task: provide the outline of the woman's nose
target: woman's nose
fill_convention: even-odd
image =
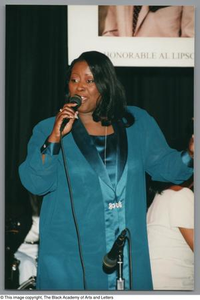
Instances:
[[[84,83],[80,81],[80,82],[78,83],[77,90],[81,91],[79,90],[84,90],[85,88],[85,87]]]

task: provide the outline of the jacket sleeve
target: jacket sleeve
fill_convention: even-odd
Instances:
[[[106,13],[105,11],[104,16],[101,20],[102,34],[102,36],[119,36],[118,28],[117,24],[117,20],[116,7],[114,6],[109,6],[106,9]]]
[[[194,11],[194,6],[183,6],[182,16],[181,25],[181,37],[194,37],[194,16],[195,18]]]
[[[181,152],[178,151],[169,147],[164,136],[159,127],[154,119],[145,112],[143,120],[144,138],[144,149],[145,167],[146,171],[152,178],[152,180],[172,182],[178,184],[188,179],[193,173],[193,168],[189,168],[186,164],[183,163],[182,159]]]
[[[47,193],[55,190],[57,185],[57,171],[59,162],[58,161],[58,155],[45,154],[45,159],[43,163],[42,159],[42,155],[40,149],[44,143],[49,134],[44,132],[43,126],[41,121],[33,130],[33,134],[28,144],[28,153],[26,159],[19,167],[19,175],[22,183],[27,190],[36,195],[43,195]]]

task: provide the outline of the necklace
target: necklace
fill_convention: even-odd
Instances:
[[[106,164],[107,156],[106,158],[107,154],[107,138],[108,128],[109,127],[105,126],[105,133],[104,148],[104,163],[106,168]]]

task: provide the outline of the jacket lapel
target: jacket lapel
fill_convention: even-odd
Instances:
[[[120,122],[114,123],[113,124],[114,130],[117,136],[117,181],[118,183],[123,173],[127,159],[127,136],[125,127],[121,120]]]
[[[75,142],[83,155],[96,173],[110,188],[114,190],[114,188],[109,177],[105,167],[101,158],[95,146],[91,137],[87,132],[80,119],[75,121],[72,130],[72,134]],[[113,125],[117,138],[117,175],[117,182],[119,182],[123,172],[126,163],[127,157],[127,140],[126,129],[121,121],[113,124]]]
[[[142,6],[142,8],[139,14],[136,28],[135,33],[136,35],[137,33],[137,32],[139,29],[142,23],[146,17],[149,11],[149,6]]]
[[[79,119],[75,121],[75,122],[72,129],[72,134],[75,141],[78,147],[88,162],[96,173],[109,187],[113,189],[113,187],[102,160],[96,148],[93,143],[92,139],[87,132],[80,119]]]

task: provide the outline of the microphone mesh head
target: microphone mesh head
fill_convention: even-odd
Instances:
[[[77,104],[76,109],[80,107],[82,103],[82,100],[80,96],[79,95],[75,95],[71,97],[69,101],[69,103],[76,103]]]

